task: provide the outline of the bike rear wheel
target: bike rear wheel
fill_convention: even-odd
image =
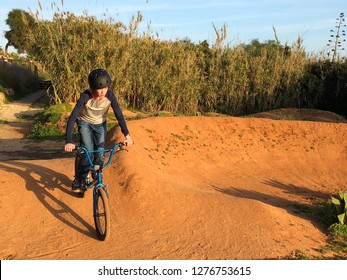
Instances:
[[[110,214],[108,201],[106,193],[103,187],[97,188],[95,200],[94,219],[96,229],[98,237],[101,241],[105,241],[109,238],[110,234]]]

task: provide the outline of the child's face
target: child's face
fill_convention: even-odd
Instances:
[[[100,89],[98,89],[93,91],[93,95],[98,98],[101,99],[101,98],[105,97],[106,94],[108,90],[108,87]]]

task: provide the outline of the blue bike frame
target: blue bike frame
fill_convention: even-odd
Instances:
[[[102,174],[101,170],[109,166],[112,160],[114,154],[117,148],[121,148],[124,144],[121,142],[119,142],[109,149],[95,150],[88,150],[84,147],[82,146],[78,147],[79,153],[84,154],[85,154],[92,169],[96,172],[97,176],[98,177],[91,182],[85,185],[86,190],[94,187],[93,192],[93,208],[94,214],[96,211],[96,197],[98,188],[103,187],[106,193],[106,194],[108,198],[108,192],[106,187],[103,183],[102,178]],[[110,153],[107,161],[101,168],[96,165],[93,163],[90,154],[93,153]]]

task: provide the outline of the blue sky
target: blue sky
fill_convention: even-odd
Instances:
[[[178,0],[174,1],[160,0],[73,0],[64,0],[63,6],[61,0],[40,0],[43,10],[39,13],[46,19],[51,19],[53,12],[52,5],[54,1],[61,11],[69,11],[80,16],[84,10],[90,15],[100,19],[111,18],[121,21],[126,24],[130,23],[131,16],[140,11],[143,16],[143,21],[140,27],[140,31],[146,31],[149,24],[153,33],[157,33],[159,38],[173,40],[187,38],[194,42],[206,40],[212,44],[216,39],[213,23],[219,30],[225,23],[228,35],[225,42],[232,44],[249,43],[253,39],[257,39],[261,42],[274,39],[273,27],[275,27],[278,37],[282,44],[288,43],[290,46],[300,36],[304,40],[303,44],[307,52],[321,53],[326,51],[326,46],[331,34],[330,30],[335,28],[336,19],[342,11],[347,16],[347,0],[341,0],[247,0],[208,0],[204,1],[192,0]],[[4,48],[6,41],[2,32],[9,29],[5,22],[8,14],[12,9],[17,8],[29,11],[29,7],[33,11],[39,10],[38,0],[0,0],[0,11],[0,47]],[[347,42],[345,43],[345,51],[340,51],[341,55],[347,56]]]

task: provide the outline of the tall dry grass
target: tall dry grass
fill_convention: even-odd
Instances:
[[[274,46],[263,46],[256,55],[245,50],[244,46],[240,45],[232,48],[216,49],[208,50],[210,59],[209,67],[205,79],[204,94],[202,102],[203,107],[207,110],[214,110],[225,113],[241,114],[250,113],[257,111],[263,111],[278,107],[294,106],[299,104],[301,93],[300,83],[305,71],[305,66],[308,62],[303,51],[299,50],[294,46],[289,52],[280,45]]]
[[[99,21],[94,17],[85,15],[80,18],[69,12],[63,12],[61,13],[55,13],[52,21],[37,21],[36,27],[28,36],[32,46],[29,52],[36,60],[40,61],[49,72],[52,82],[53,88],[51,97],[53,103],[57,103],[71,101],[75,101],[82,90],[87,87],[87,83],[86,78],[91,69],[99,67],[110,69],[111,73],[115,76],[113,69],[116,69],[118,57],[119,48],[125,44],[125,39],[121,32],[123,26],[118,23]],[[113,47],[117,44],[117,48]]]
[[[29,53],[49,71],[54,86],[50,96],[53,103],[76,101],[81,93],[87,86],[87,75],[91,69],[100,67],[108,70],[114,81],[113,87],[123,104],[130,108],[154,112],[163,110],[186,114],[195,114],[200,111],[212,111],[234,115],[239,115],[283,107],[305,107],[315,108],[326,90],[323,73],[317,76],[310,59],[305,52],[300,39],[290,47],[284,47],[277,41],[271,44],[263,44],[254,51],[249,51],[244,45],[228,46],[221,43],[227,30],[223,29],[220,35],[215,27],[218,41],[211,48],[206,40],[196,45],[189,40],[161,41],[149,31],[140,35],[137,30],[142,18],[139,12],[128,25],[112,20],[99,20],[86,14],[78,16],[68,12],[56,12],[51,22],[40,20],[36,13],[37,25],[28,35],[32,48]],[[325,61],[317,63],[323,65]]]

